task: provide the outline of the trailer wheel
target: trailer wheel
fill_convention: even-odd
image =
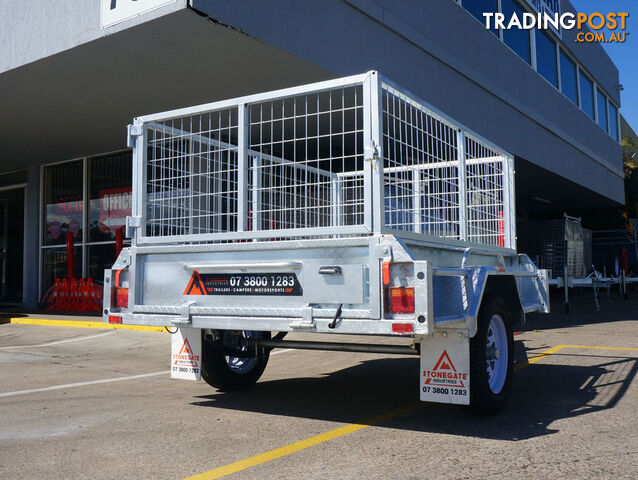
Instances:
[[[490,295],[483,299],[478,318],[478,327],[476,335],[470,341],[470,367],[471,371],[470,392],[470,407],[477,413],[488,415],[497,413],[504,407],[511,385],[513,370],[513,336],[511,322],[511,316],[506,304],[499,296]]]
[[[245,389],[254,385],[259,379],[265,370],[269,357],[269,353],[256,357],[233,357],[226,355],[221,345],[202,337],[202,362],[201,373],[202,377],[209,385],[222,391],[228,391]],[[270,332],[242,331],[241,335],[245,338],[270,338]],[[228,343],[231,332],[222,332],[222,343]]]

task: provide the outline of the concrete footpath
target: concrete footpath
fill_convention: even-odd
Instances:
[[[603,312],[594,312],[589,296],[575,300],[571,315],[530,316],[528,329],[515,337],[519,351],[530,360],[519,362],[509,404],[501,414],[487,418],[474,416],[459,407],[418,403],[418,360],[410,357],[351,353],[275,350],[260,382],[251,391],[219,393],[202,382],[171,381],[168,374],[170,335],[157,331],[111,329],[95,323],[99,318],[76,320],[56,318],[56,322],[87,322],[99,328],[81,328],[59,323],[54,327],[37,324],[34,317],[0,325],[0,478],[86,479],[141,478],[177,479],[188,478],[286,479],[399,478],[617,478],[634,480],[638,471],[638,381],[638,300],[602,302]]]

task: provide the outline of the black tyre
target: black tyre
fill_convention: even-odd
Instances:
[[[513,371],[513,358],[514,354],[511,315],[505,303],[499,296],[489,295],[484,298],[479,312],[477,333],[470,341],[470,367],[471,371],[470,392],[470,407],[476,413],[488,415],[498,413],[504,406],[511,386]]]
[[[202,377],[209,385],[222,391],[229,391],[245,389],[253,386],[259,379],[265,370],[269,357],[269,352],[262,356],[254,357],[232,357],[227,355],[222,345],[230,343],[230,332],[222,332],[222,339],[221,344],[202,337],[202,362],[201,373]],[[270,338],[270,332],[254,332],[242,331],[240,335],[244,337],[259,338]]]

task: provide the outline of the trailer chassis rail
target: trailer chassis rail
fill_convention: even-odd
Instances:
[[[249,349],[256,349],[265,348],[269,349],[280,348],[284,348],[304,350],[314,350],[331,351],[386,354],[407,355],[418,355],[419,353],[416,348],[412,346],[408,346],[381,344],[373,344],[334,342],[297,341],[272,339],[268,340],[264,339],[254,339],[248,338],[244,340]]]

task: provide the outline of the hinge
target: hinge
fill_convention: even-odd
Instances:
[[[126,229],[125,233],[126,237],[131,238],[134,236],[134,232],[136,228],[141,228],[141,216],[126,216]]]
[[[374,247],[374,256],[385,261],[392,261],[393,257],[392,247],[388,244],[379,244]]]
[[[131,124],[127,125],[127,146],[131,148],[135,146],[136,138],[143,134],[142,124]]]
[[[375,142],[372,141],[370,146],[364,147],[364,156],[365,160],[370,162],[373,170],[377,170],[378,168],[379,150]]]

